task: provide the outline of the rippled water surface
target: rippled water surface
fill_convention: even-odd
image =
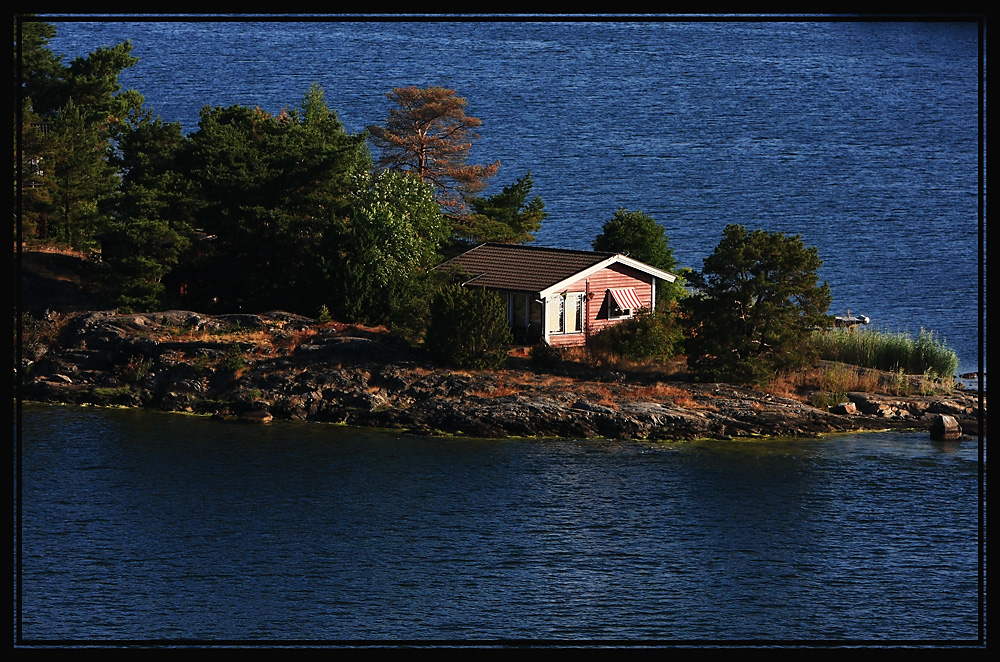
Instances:
[[[624,639],[629,640],[963,640],[977,637],[977,442],[933,443],[923,434],[842,435],[816,440],[686,443],[425,438],[325,425],[284,422],[258,427],[171,414],[27,405],[23,431],[23,636],[29,640],[197,639],[316,640]]]

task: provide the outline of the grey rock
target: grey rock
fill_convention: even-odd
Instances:
[[[934,417],[930,430],[930,435],[933,440],[949,440],[960,439],[962,436],[962,429],[957,420],[952,416],[945,414],[939,414]]]
[[[857,407],[854,402],[848,402],[835,405],[830,408],[831,413],[842,415],[856,415],[858,412]]]

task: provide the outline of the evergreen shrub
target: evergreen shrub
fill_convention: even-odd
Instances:
[[[457,285],[449,285],[441,290],[433,299],[430,322],[425,335],[425,346],[435,361],[451,367],[486,370],[502,369],[506,364],[509,346],[513,339],[507,319],[506,305],[497,294],[480,288],[468,288]]]

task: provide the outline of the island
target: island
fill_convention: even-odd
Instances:
[[[751,438],[761,436],[804,436],[864,430],[930,429],[945,419],[957,422],[965,439],[978,435],[985,416],[985,397],[978,394],[941,381],[932,393],[849,392],[845,401],[825,408],[811,405],[808,393],[777,395],[745,386],[693,382],[681,371],[670,374],[665,370],[600,370],[571,360],[543,367],[532,362],[525,347],[513,347],[507,369],[481,371],[446,369],[434,363],[423,352],[393,338],[384,328],[326,322],[284,312],[206,316],[192,311],[121,314],[114,311],[79,311],[62,316],[59,335],[46,347],[28,347],[19,390],[25,401],[144,408],[204,415],[235,423],[293,419],[391,429],[417,434],[441,434],[491,438],[518,437],[608,438],[666,440]]]

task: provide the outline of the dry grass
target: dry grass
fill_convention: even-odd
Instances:
[[[269,346],[273,345],[273,336],[270,330],[247,330],[216,332],[201,330],[192,332],[178,333],[169,333],[161,334],[159,340],[169,340],[175,342],[212,342],[231,343],[235,342],[252,343],[256,345]]]
[[[926,395],[934,393],[938,388],[946,388],[929,376],[908,376],[900,372],[889,372],[840,363],[824,362],[819,365],[800,371],[779,374],[760,389],[773,395],[792,398],[805,402],[815,399],[815,393],[843,396],[849,392],[880,393],[903,396],[908,395]]]
[[[872,372],[853,366],[837,365],[835,366],[817,366],[798,371],[778,374],[769,382],[761,386],[761,390],[772,395],[796,399],[804,402],[809,399],[808,394],[815,391],[842,394],[852,391],[871,392],[879,389],[879,377]]]
[[[589,384],[582,391],[589,401],[615,410],[618,410],[618,399],[611,389],[606,386],[599,384]]]
[[[490,398],[494,398],[515,395],[522,393],[522,390],[511,386],[498,386],[496,387],[467,391],[466,395],[471,397]]]
[[[814,373],[818,369],[812,368],[805,371],[782,373],[778,374],[767,384],[762,385],[761,390],[772,395],[805,401],[803,391],[813,389],[818,381],[817,377]]]
[[[506,372],[504,379],[506,383],[524,390],[536,388],[559,388],[572,389],[577,382],[570,377],[547,374],[539,374],[528,371],[515,371],[513,372]]]
[[[675,406],[687,409],[695,409],[716,410],[713,405],[699,401],[690,390],[660,382],[649,385],[631,387],[630,399],[638,401],[669,402]]]
[[[39,240],[24,240],[22,243],[22,252],[33,252],[66,255],[83,259],[87,259],[86,253],[69,247],[55,245]],[[16,242],[13,249],[16,254],[17,247]]]

